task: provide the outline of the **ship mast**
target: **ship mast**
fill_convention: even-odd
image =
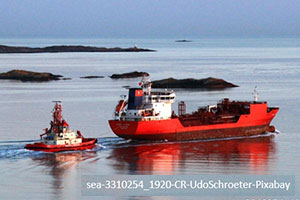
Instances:
[[[254,102],[257,102],[258,100],[258,96],[259,94],[257,90],[256,91],[257,87],[256,85],[252,94],[254,95]]]
[[[142,87],[143,91],[146,95],[150,95],[151,91],[151,86],[152,84],[149,76],[143,76],[141,81],[140,86]]]
[[[59,128],[62,123],[63,123],[62,110],[62,106],[61,101],[53,101],[55,104],[53,111],[52,110],[53,115],[53,119],[52,124],[54,134],[55,133],[59,133]]]

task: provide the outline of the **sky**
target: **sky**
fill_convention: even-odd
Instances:
[[[19,37],[42,37],[74,38],[78,37],[87,38],[159,38],[172,37],[176,38],[201,37],[296,37],[300,35],[300,1],[294,0],[180,0],[70,0],[0,0],[0,38]]]

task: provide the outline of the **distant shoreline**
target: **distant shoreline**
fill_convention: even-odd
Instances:
[[[98,47],[91,46],[75,45],[60,45],[56,46],[36,47],[26,47],[12,46],[0,45],[0,53],[54,53],[75,52],[154,52],[155,50],[141,48],[135,47],[137,46],[127,48],[113,47],[114,48]]]

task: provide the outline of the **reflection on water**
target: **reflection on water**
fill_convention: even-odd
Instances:
[[[152,144],[148,143],[138,144],[124,147],[121,145],[113,149],[109,158],[112,160],[112,166],[118,173],[141,174],[164,174],[205,173],[229,173],[262,174],[266,174],[270,173],[275,158],[276,147],[272,136],[229,140],[205,141],[174,143],[156,143]]]
[[[12,171],[8,164],[3,166],[3,175],[11,179],[0,182],[4,188],[10,188],[11,183],[14,183],[19,180],[26,180],[26,183],[19,187],[20,195],[15,197],[15,199],[21,198],[23,194],[26,196],[33,196],[37,199],[43,199],[46,193],[49,199],[79,199],[81,196],[81,174],[87,174],[96,175],[111,174],[115,175],[120,174],[163,174],[167,175],[218,174],[271,174],[276,170],[273,166],[278,163],[277,158],[276,144],[273,140],[273,135],[260,137],[228,140],[202,141],[176,142],[140,142],[134,141],[130,142],[117,137],[102,138],[98,138],[98,144],[93,150],[73,152],[49,153],[29,151],[23,149],[24,144],[10,145],[1,145],[2,152],[11,152],[9,157],[5,157],[0,161],[9,163],[14,162],[15,169]],[[9,190],[3,189],[4,194],[0,197],[9,197],[12,195]]]
[[[63,199],[66,197],[73,198],[78,197],[78,192],[74,191],[74,188],[78,188],[78,183],[79,185],[78,179],[80,180],[81,175],[77,165],[81,162],[89,159],[97,157],[97,152],[87,151],[82,152],[69,152],[44,154],[40,157],[33,157],[32,160],[41,166],[45,166],[46,173],[50,175],[53,179],[51,183],[52,193],[55,199]]]

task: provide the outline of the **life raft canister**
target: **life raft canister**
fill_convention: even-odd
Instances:
[[[125,107],[127,103],[126,102],[125,100],[120,100],[117,106],[116,107],[115,111],[117,112],[115,113],[118,113],[122,111]]]

